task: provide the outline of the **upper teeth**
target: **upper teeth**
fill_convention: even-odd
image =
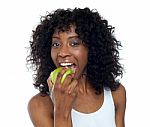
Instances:
[[[61,66],[70,66],[74,63],[60,63]]]

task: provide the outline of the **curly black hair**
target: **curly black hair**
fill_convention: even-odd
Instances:
[[[81,8],[67,9],[58,9],[41,17],[40,23],[33,32],[32,36],[32,40],[30,42],[30,53],[27,59],[27,64],[32,65],[34,72],[34,86],[39,89],[41,93],[49,94],[48,83],[47,85],[47,80],[50,74],[56,67],[52,61],[50,49],[51,49],[52,37],[53,34],[56,29],[62,31],[67,31],[72,24],[76,26],[75,32],[76,32],[81,40],[85,43],[88,48],[88,53],[87,74],[87,78],[90,82],[93,87],[98,93],[102,90],[104,86],[108,87],[112,90],[116,90],[120,83],[117,79],[118,75],[122,77],[123,73],[123,68],[119,61],[120,60],[119,55],[119,50],[122,46],[120,42],[115,38],[114,34],[114,27],[108,25],[108,21],[105,19],[103,19],[95,9],[91,10],[87,7],[82,9]]]

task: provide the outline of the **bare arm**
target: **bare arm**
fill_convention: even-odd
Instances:
[[[32,98],[31,99],[28,104],[28,110],[30,118],[34,126],[35,127],[72,127],[71,110],[70,112],[66,112],[65,114],[64,109],[60,109],[59,111],[59,108],[58,108],[54,110],[53,106],[53,102],[51,100],[49,96],[42,97],[39,93],[38,95],[37,95]]]
[[[66,71],[66,68],[63,68],[59,74],[58,73],[57,79],[54,85],[51,81],[53,80],[49,79],[52,77],[49,77],[47,81],[49,88],[51,92],[51,94],[50,96],[54,106],[54,127],[72,127],[72,123],[71,112],[73,105],[74,102],[77,96],[77,87],[78,81],[76,80],[72,80],[74,76],[74,74],[67,75],[67,76],[64,81],[62,85],[61,81],[62,77]]]
[[[28,111],[32,122],[35,127],[54,127],[53,122],[53,106],[49,96],[44,96],[44,97],[39,94],[38,94],[32,98],[31,99],[28,104]]]
[[[115,116],[116,122],[116,127],[125,127],[124,118],[125,114],[126,102],[126,93],[125,89],[121,84],[117,90],[113,92],[113,96],[115,104],[115,111],[116,111],[115,115],[116,117]]]
[[[50,79],[48,79],[48,84],[50,88],[51,92],[51,98],[48,96],[43,97],[39,94],[35,96],[29,101],[28,108],[29,113],[31,120],[33,123],[35,127],[72,127],[72,121],[71,114],[72,106],[77,95],[76,93],[77,89],[76,90],[77,82],[78,81],[74,80],[71,82],[72,78],[72,76],[67,76],[67,77],[64,82],[64,84],[60,84],[60,80],[62,76],[63,73],[58,76],[58,77],[55,85],[52,85]],[[69,86],[70,81],[71,83]]]

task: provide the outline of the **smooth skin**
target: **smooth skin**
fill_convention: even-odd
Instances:
[[[86,73],[86,69],[88,50],[84,44],[78,37],[78,36],[75,32],[75,27],[72,26],[70,31],[66,32],[55,32],[52,39],[51,56],[54,62],[57,67],[63,62],[71,62],[76,64],[76,73],[74,74],[68,75],[64,81],[63,85],[61,85],[61,78],[65,72],[66,70],[65,68],[60,72],[57,78],[55,85],[52,85],[50,77],[49,77],[47,81],[49,86],[49,88],[51,91],[51,96],[45,95],[47,96],[41,96],[41,93],[38,94],[31,98],[28,105],[28,109],[30,117],[35,127],[72,127],[71,111],[72,109],[73,108],[81,112],[87,113],[91,113],[96,111],[102,106],[104,99],[104,93],[99,94],[101,95],[96,95],[94,90],[89,83],[90,82],[86,82],[86,76],[81,74]],[[112,94],[115,106],[116,126],[117,127],[125,127],[124,123],[124,119],[126,103],[126,94],[125,89],[121,84],[117,90],[112,92]],[[75,76],[78,80],[72,80]]]

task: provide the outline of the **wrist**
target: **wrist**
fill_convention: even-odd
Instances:
[[[72,127],[72,123],[71,112],[64,112],[63,110],[59,111],[61,110],[54,110],[54,126],[57,127]]]
[[[66,120],[70,118],[71,116],[71,111],[67,110],[65,111],[61,109],[54,109],[54,117],[56,117],[60,119]]]

